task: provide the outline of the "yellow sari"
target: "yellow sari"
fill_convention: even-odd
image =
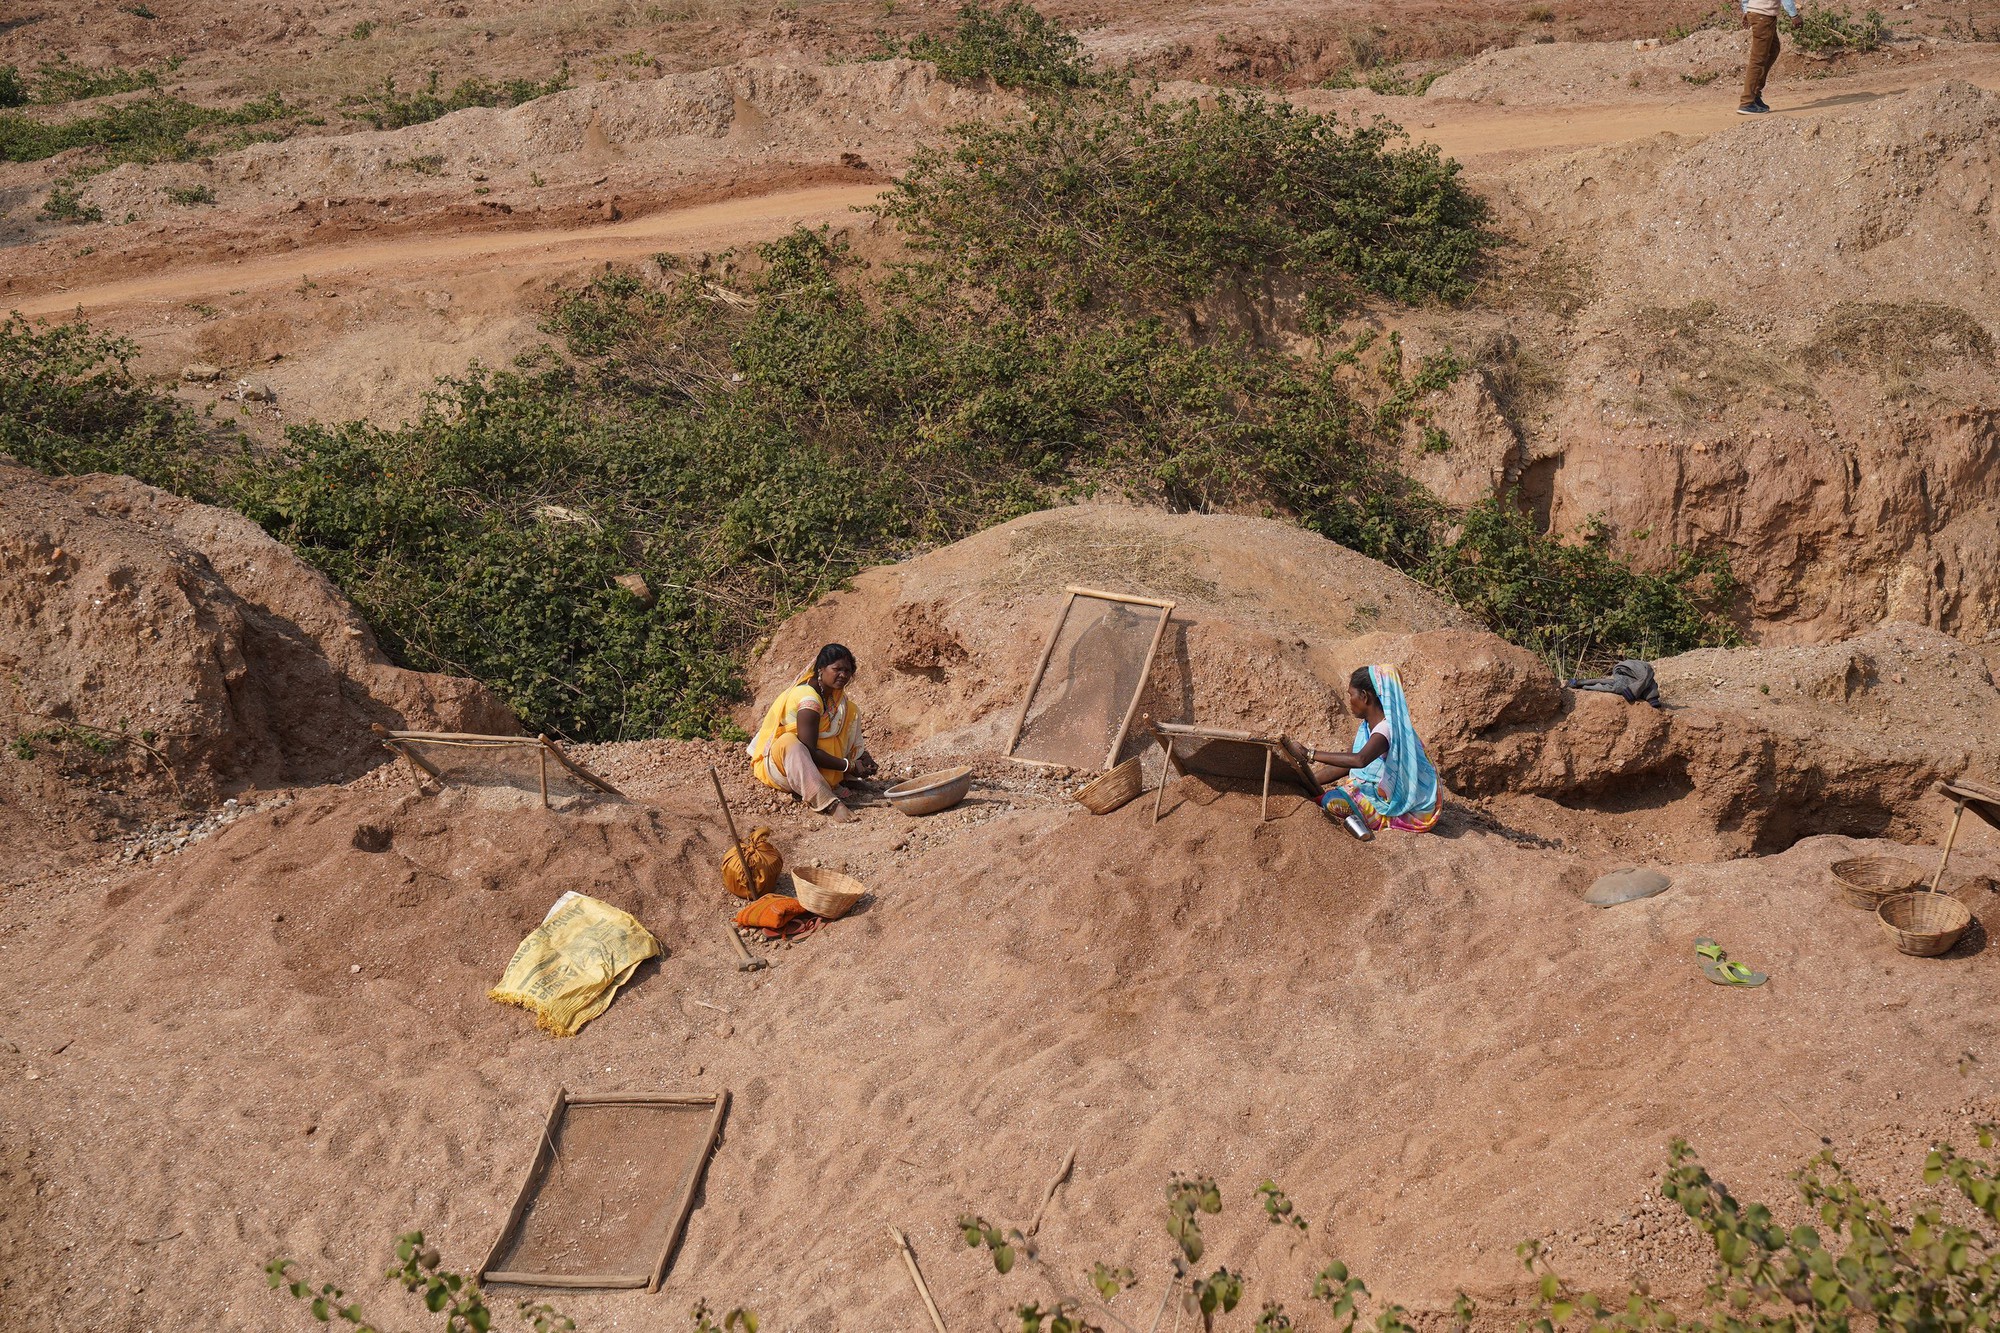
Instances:
[[[790,736],[797,743],[799,708],[808,701],[818,705],[821,719],[817,749],[836,758],[847,759],[859,751],[860,711],[840,690],[827,697],[811,684],[812,671],[810,667],[772,703],[747,750],[756,779],[775,790],[789,790],[774,756],[782,738]],[[838,785],[846,775],[842,770],[822,768],[818,771],[830,787]]]

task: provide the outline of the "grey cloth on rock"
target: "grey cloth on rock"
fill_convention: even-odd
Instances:
[[[1567,680],[1565,684],[1570,688],[1618,694],[1629,702],[1646,702],[1657,708],[1663,706],[1652,667],[1646,661],[1630,659],[1619,662],[1614,668],[1611,675],[1605,677]]]

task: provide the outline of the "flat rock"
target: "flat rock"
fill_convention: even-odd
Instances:
[[[1649,869],[1626,869],[1608,873],[1595,881],[1584,896],[1584,901],[1594,906],[1607,907],[1656,896],[1670,887],[1671,881],[1664,873]]]

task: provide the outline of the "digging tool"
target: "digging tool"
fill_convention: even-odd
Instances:
[[[765,969],[768,965],[767,960],[754,957],[749,951],[734,926],[727,926],[726,930],[739,958],[739,972],[752,972]]]

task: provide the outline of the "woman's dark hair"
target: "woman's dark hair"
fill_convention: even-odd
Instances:
[[[814,674],[832,665],[844,661],[853,669],[856,665],[856,660],[850,649],[838,643],[827,643],[819,652],[814,661],[812,669]]]
[[[1352,671],[1349,681],[1350,687],[1362,693],[1379,706],[1381,701],[1374,684],[1370,669],[1365,666]]]

